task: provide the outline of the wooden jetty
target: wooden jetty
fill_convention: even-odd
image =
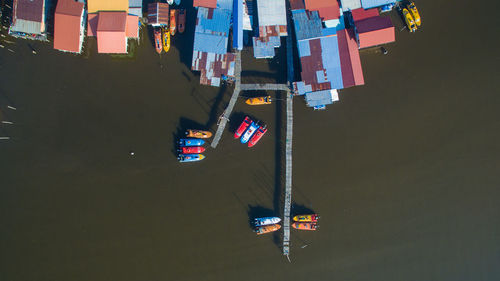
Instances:
[[[253,90],[265,90],[284,91],[289,91],[289,87],[287,85],[283,84],[241,84],[241,89],[242,91]]]

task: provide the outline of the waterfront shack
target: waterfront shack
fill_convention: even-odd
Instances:
[[[14,0],[12,10],[12,22],[8,32],[12,36],[27,39],[40,40],[44,41],[47,40],[46,29],[45,0]]]
[[[310,11],[317,11],[319,14],[319,16],[324,23],[326,27],[337,27],[339,24],[342,29],[344,25],[343,22],[343,18],[340,18],[341,16],[339,4],[336,0],[332,1],[328,0],[305,0],[305,8]]]
[[[164,26],[168,26],[170,13],[169,12],[169,5],[166,3],[154,2],[156,3],[149,3],[148,6],[148,10],[147,14],[148,24],[154,27]]]
[[[128,14],[137,16],[138,18],[142,18],[143,16],[142,5],[143,7],[143,0],[129,0],[129,5]]]
[[[257,0],[258,31],[257,37],[253,37],[254,58],[272,58],[275,54],[274,48],[280,47],[281,43],[280,36],[287,36],[287,31],[286,8],[285,0]]]
[[[84,3],[73,0],[58,0],[55,13],[54,22],[54,48],[66,52],[81,53],[85,29],[84,10]]]
[[[123,54],[127,53],[128,45],[128,38],[137,39],[139,34],[139,20],[137,15],[128,14],[129,8],[129,0],[109,0],[105,1],[93,0],[88,0],[88,19],[87,36],[97,36],[98,53],[102,53]]]
[[[191,69],[194,71],[200,71],[200,84],[215,86],[219,87],[223,77],[233,77],[236,57],[233,53],[228,52],[228,40],[233,9],[233,0],[226,0],[210,1],[206,0],[204,1],[194,1],[198,10],[194,38],[192,64]],[[211,8],[216,1],[216,8]]]
[[[396,41],[395,40],[395,29],[389,17],[379,16],[369,17],[355,22],[355,27],[359,48],[366,48],[380,45]]]

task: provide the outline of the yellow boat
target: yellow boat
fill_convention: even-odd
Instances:
[[[413,18],[409,12],[405,7],[402,11],[405,18],[406,23],[410,32],[415,32],[417,29],[417,27],[415,23]]]
[[[210,138],[212,135],[212,133],[208,131],[197,130],[193,129],[188,129],[186,132],[186,136],[192,138]]]
[[[164,27],[162,31],[162,35],[163,49],[165,52],[168,52],[170,48],[170,33],[168,28]]]
[[[246,100],[246,104],[251,105],[258,105],[271,104],[272,101],[271,96],[267,96],[263,97],[258,97],[250,98]]]
[[[317,222],[319,219],[320,218],[318,214],[305,214],[303,215],[298,215],[293,217],[293,221],[298,222]]]
[[[421,24],[421,19],[418,11],[414,3],[412,2],[410,2],[410,3],[407,7],[409,11],[410,11],[412,16],[414,20],[416,25],[419,27]]]

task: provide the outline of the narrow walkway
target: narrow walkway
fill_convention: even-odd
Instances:
[[[211,144],[211,148],[216,148],[220,140],[226,126],[235,104],[238,99],[240,93],[241,79],[241,52],[237,50],[236,54],[235,69],[235,84],[234,82],[235,87],[230,101],[227,107],[224,111],[218,123],[218,128]]]
[[[286,105],[286,115],[287,113],[286,129],[285,164],[286,162],[285,173],[285,198],[283,216],[283,253],[290,261],[289,257],[290,251],[289,252],[290,240],[290,221],[292,197],[292,152],[293,130],[293,95],[289,92],[287,92]],[[294,78],[293,55],[292,35],[290,15],[288,15],[288,22],[287,27],[288,31],[288,35],[286,39],[287,55],[287,74],[288,86],[291,88]]]
[[[249,90],[266,90],[285,91],[289,91],[289,87],[287,85],[283,84],[241,84],[241,89],[242,91]]]

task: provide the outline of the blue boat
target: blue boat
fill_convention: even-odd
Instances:
[[[206,157],[202,154],[179,154],[178,158],[179,162],[191,162],[200,161],[204,159]]]
[[[205,141],[201,139],[192,138],[188,138],[186,139],[180,139],[179,142],[179,146],[183,147],[186,146],[202,146],[205,142]]]
[[[263,217],[261,218],[255,218],[254,222],[256,227],[268,225],[276,224],[280,222],[282,220],[278,217]]]
[[[243,135],[240,140],[240,142],[244,144],[248,142],[252,136],[257,130],[260,126],[255,122],[252,122],[250,126],[248,128]]]

